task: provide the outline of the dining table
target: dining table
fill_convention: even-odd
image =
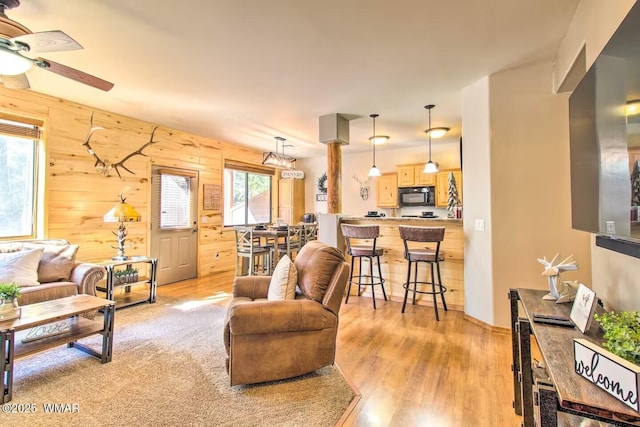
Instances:
[[[281,239],[285,241],[285,244],[289,233],[288,227],[265,227],[264,229],[258,228],[253,228],[253,236],[260,239],[259,245],[265,247],[273,247],[273,266],[277,265],[279,258],[279,254],[276,247],[278,243],[282,243]]]

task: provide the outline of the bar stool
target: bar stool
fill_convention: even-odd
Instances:
[[[383,248],[376,247],[376,241],[379,236],[379,226],[373,226],[369,225],[363,226],[355,225],[341,224],[342,233],[345,238],[347,246],[347,252],[351,257],[351,269],[349,281],[349,285],[346,297],[345,304],[348,303],[352,283],[358,285],[358,296],[361,296],[361,286],[371,286],[373,304],[373,308],[376,309],[376,304],[374,287],[379,284],[382,289],[384,300],[388,301],[384,287],[385,280],[382,277],[380,262],[380,257],[383,253]],[[369,261],[369,274],[367,275],[362,273],[362,258],[367,258]],[[359,261],[359,268],[358,275],[354,275],[354,262],[357,257]],[[378,275],[374,277],[373,268],[373,259],[376,258],[378,269]],[[372,239],[372,243],[364,245],[363,242],[352,242],[352,239],[360,240],[365,239]]]
[[[403,285],[405,291],[402,312],[404,314],[409,290],[413,293],[413,299],[412,304],[415,305],[416,301],[416,293],[429,294],[433,295],[433,300],[435,312],[436,320],[439,321],[438,309],[436,296],[440,294],[445,311],[448,311],[444,295],[447,289],[442,283],[440,268],[440,262],[445,261],[444,252],[440,250],[440,245],[444,238],[445,227],[421,227],[405,226],[399,225],[400,236],[403,240],[404,244],[404,258],[408,261],[407,280]],[[421,262],[429,264],[431,282],[418,281],[418,263]],[[409,247],[408,242],[435,243],[436,245],[435,250],[426,247],[421,248]],[[431,291],[421,290],[416,289],[418,284],[431,285]],[[411,269],[412,263],[415,263],[414,268],[414,277],[411,281]],[[437,275],[437,284],[434,275],[434,266],[435,264]],[[413,289],[409,289],[412,282],[413,283]]]

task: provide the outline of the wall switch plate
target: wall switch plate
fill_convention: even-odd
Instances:
[[[606,221],[606,230],[607,234],[611,235],[615,235],[615,222],[613,221]]]
[[[475,222],[475,230],[478,231],[485,231],[485,221],[482,219],[476,219]]]

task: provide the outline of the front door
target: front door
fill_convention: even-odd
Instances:
[[[198,178],[197,172],[188,170],[167,168],[154,166],[152,172],[151,231],[151,255],[158,258],[157,277],[157,284],[160,285],[195,278],[197,273],[197,200]]]

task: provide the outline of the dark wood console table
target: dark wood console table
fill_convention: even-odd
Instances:
[[[582,417],[590,418],[619,426],[640,426],[640,414],[577,374],[574,368],[573,338],[585,338],[601,346],[602,335],[596,322],[592,322],[592,327],[583,335],[578,329],[546,324],[534,323],[532,319],[534,313],[569,316],[571,304],[557,304],[553,301],[541,300],[548,291],[525,289],[511,289],[510,294],[513,360],[514,400],[514,409],[518,415],[523,415],[523,427],[578,426]],[[544,368],[536,368],[532,363],[530,335],[534,335],[544,361]],[[519,313],[519,301],[522,309]]]

